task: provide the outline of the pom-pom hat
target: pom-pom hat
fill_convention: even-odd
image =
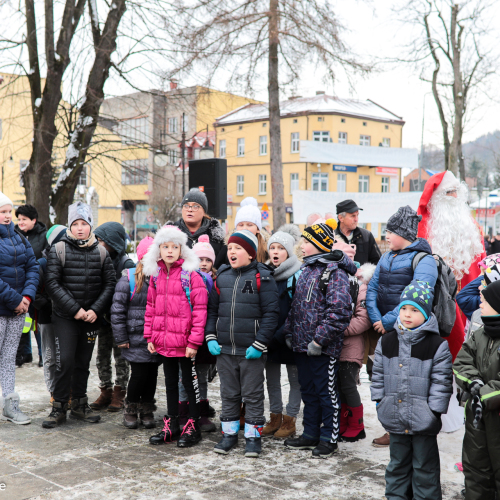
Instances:
[[[137,247],[137,257],[140,262],[146,254],[152,244],[153,244],[154,240],[151,236],[147,236],[146,237],[142,239]]]
[[[215,253],[213,248],[210,242],[208,235],[204,234],[198,238],[198,242],[194,245],[192,249],[199,258],[206,258],[210,259],[214,264],[215,260]]]
[[[334,232],[337,227],[337,221],[334,219],[328,219],[325,223],[313,224],[312,226],[306,227],[302,233],[302,237],[311,243],[319,250],[323,252],[330,252],[335,240]]]
[[[258,227],[259,231],[262,230],[262,220],[261,213],[258,207],[258,203],[256,199],[252,197],[246,197],[240,204],[240,208],[237,213],[235,219],[235,227],[237,227],[240,222],[249,222],[254,223]]]
[[[230,243],[234,243],[245,249],[252,259],[256,259],[257,254],[258,240],[254,234],[247,230],[242,230],[238,231],[235,231],[231,236],[228,241],[228,246]]]

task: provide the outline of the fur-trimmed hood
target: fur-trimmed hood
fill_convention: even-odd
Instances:
[[[184,260],[182,265],[182,269],[191,272],[199,269],[200,261],[194,251],[187,246],[187,235],[177,227],[172,225],[165,225],[156,234],[154,240],[143,259],[143,271],[146,276],[151,276],[155,274],[158,268],[158,261],[161,259],[160,254],[160,245],[164,243],[171,242],[178,243],[181,247],[181,253],[180,258]]]
[[[356,275],[360,281],[361,282],[367,285],[368,285],[375,271],[376,267],[376,265],[370,263],[366,263],[361,266],[356,274]]]

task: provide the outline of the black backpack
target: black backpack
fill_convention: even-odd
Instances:
[[[356,306],[359,292],[359,283],[356,276],[352,275],[348,275],[349,277],[350,292],[352,308],[352,311],[354,311]],[[320,277],[319,284],[319,288],[325,297],[326,296],[327,290],[328,285],[331,273],[331,269],[325,268]]]

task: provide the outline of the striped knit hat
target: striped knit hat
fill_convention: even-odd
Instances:
[[[63,236],[65,233],[67,229],[67,227],[62,225],[54,225],[47,231],[46,236],[47,242],[48,242],[50,246],[57,243]]]
[[[305,228],[302,233],[302,237],[314,245],[319,250],[322,252],[330,252],[335,240],[334,232],[337,227],[337,221],[334,219],[329,219],[322,223],[314,224]]]
[[[257,254],[258,240],[254,234],[247,230],[242,230],[238,231],[235,231],[228,240],[228,244],[233,243],[242,246],[252,259],[256,259]]]

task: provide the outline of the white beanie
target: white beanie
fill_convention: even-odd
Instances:
[[[12,201],[4,194],[1,191],[0,193],[0,207],[2,207],[6,205],[11,205],[12,207],[14,206]]]
[[[237,227],[240,222],[249,222],[254,223],[258,227],[259,231],[262,230],[262,222],[261,213],[258,207],[258,203],[256,199],[252,197],[246,197],[240,204],[240,208],[237,213],[235,219],[235,227]]]

